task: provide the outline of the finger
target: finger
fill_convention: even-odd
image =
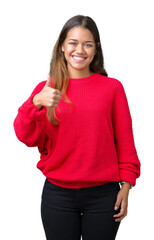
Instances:
[[[53,104],[54,104],[58,105],[60,101],[59,100],[55,100]]]
[[[47,87],[51,87],[51,78],[49,74],[48,77],[46,84]]]
[[[53,92],[55,97],[58,97],[56,96],[61,97],[62,93],[57,89],[54,89]]]
[[[56,94],[60,96],[61,96],[61,92],[57,89],[56,90]]]
[[[120,216],[115,218],[115,221],[119,221],[124,218],[127,214],[126,213]]]
[[[124,212],[121,212],[118,214],[113,215],[113,217],[120,217],[124,215]]]
[[[113,215],[113,217],[120,217],[125,214],[125,213],[127,210],[123,204],[121,206],[120,212],[117,214]]]
[[[120,196],[117,196],[117,200],[114,207],[114,210],[118,210],[120,206],[121,200],[119,197]]]
[[[127,213],[125,214],[123,214],[125,215],[119,218],[115,219],[115,222],[119,222],[120,221],[125,217],[126,217]]]
[[[53,99],[56,100],[59,102],[62,98],[61,96],[57,96]]]

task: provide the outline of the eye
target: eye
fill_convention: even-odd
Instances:
[[[70,45],[74,45],[75,47],[76,43],[74,42],[69,42]]]
[[[90,44],[83,44],[87,47],[92,47],[92,45]]]

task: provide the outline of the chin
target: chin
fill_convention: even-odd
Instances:
[[[89,69],[89,65],[90,67],[89,63],[88,65],[82,65],[84,66],[80,65],[76,65],[72,64],[71,67],[72,68],[76,70],[84,70]]]

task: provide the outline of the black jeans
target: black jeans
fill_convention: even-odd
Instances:
[[[120,189],[119,182],[112,182],[102,185],[98,186],[88,187],[77,189],[70,189],[61,187],[53,184],[46,179],[43,189],[42,196],[41,209],[41,213],[42,221],[46,236],[46,240],[80,240],[82,235],[82,240],[114,240],[116,236],[119,226],[121,222],[115,222],[113,215],[120,212],[120,208],[115,211],[114,207],[116,200],[117,195]]]

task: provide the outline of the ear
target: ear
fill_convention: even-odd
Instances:
[[[62,43],[61,48],[61,49],[64,53],[64,45]]]

